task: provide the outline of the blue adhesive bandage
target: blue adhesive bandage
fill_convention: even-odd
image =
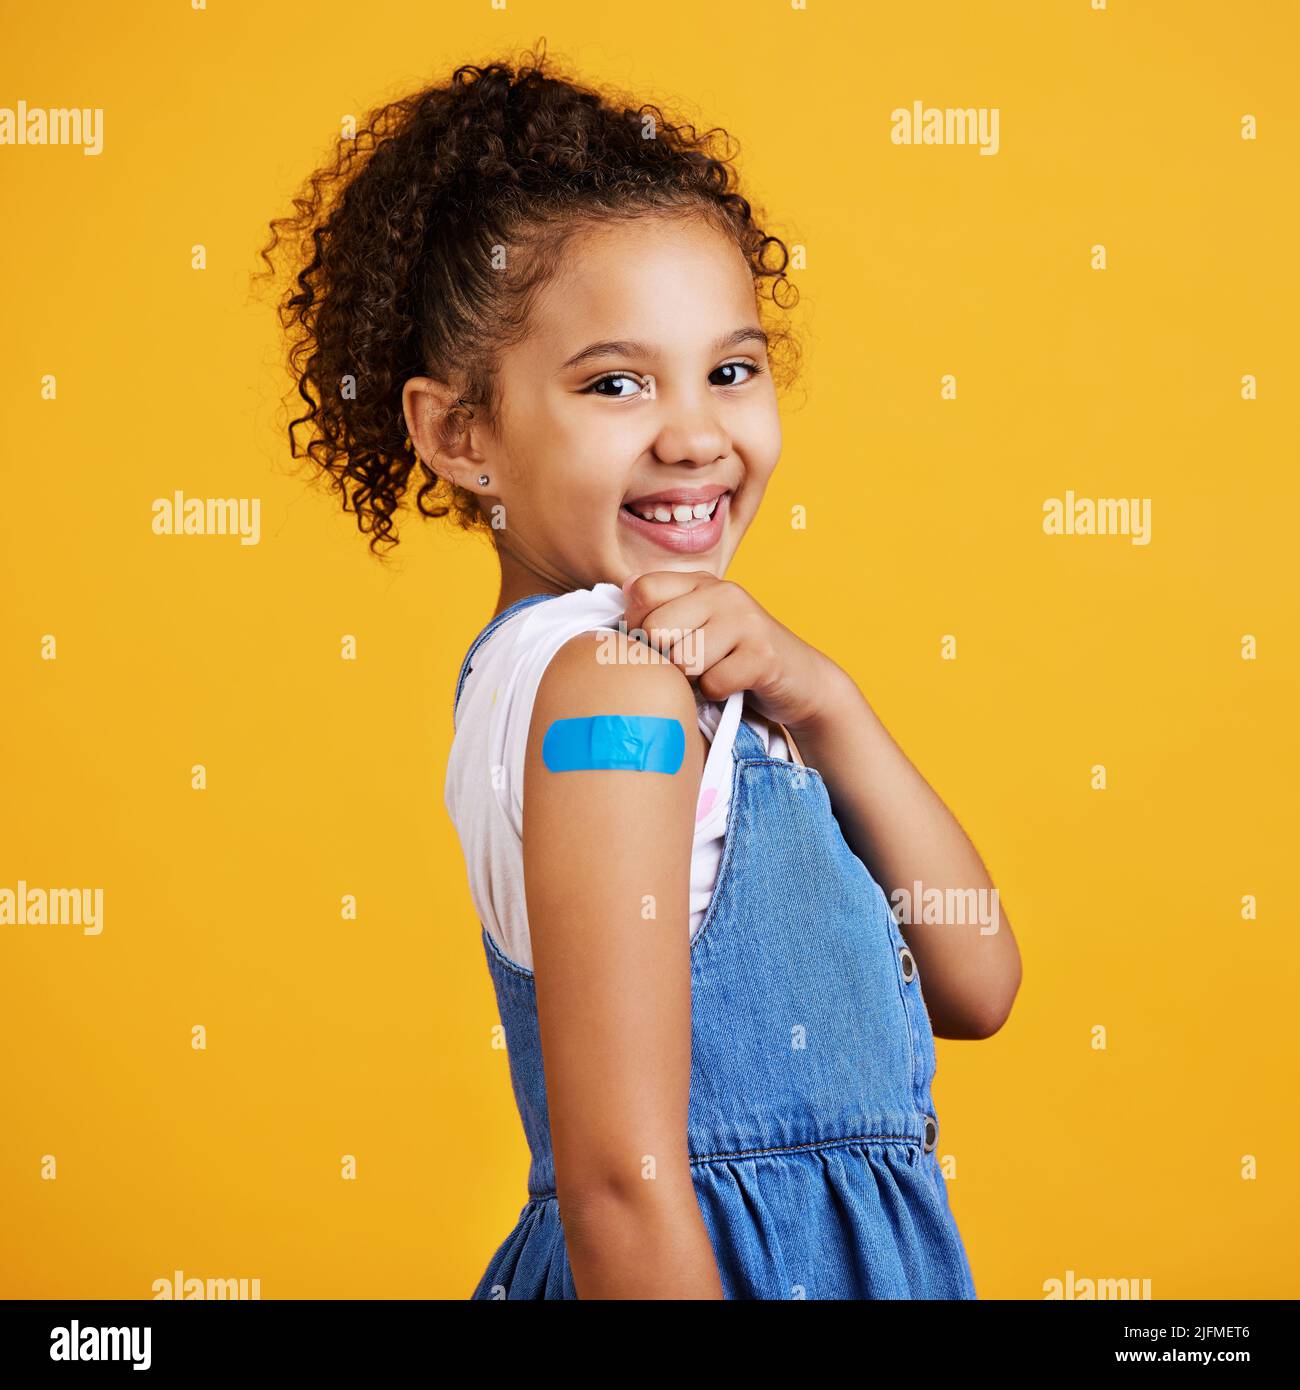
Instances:
[[[685,750],[685,733],[679,720],[659,717],[607,715],[556,720],[547,728],[542,747],[543,762],[550,771],[603,770],[631,770],[675,774],[683,764]]]

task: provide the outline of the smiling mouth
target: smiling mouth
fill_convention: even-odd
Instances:
[[[667,501],[623,504],[623,509],[643,520],[657,524],[677,526],[687,530],[707,524],[714,516],[724,493],[706,502]]]
[[[673,489],[657,497],[653,495],[622,504],[619,513],[620,524],[661,549],[681,555],[702,555],[712,551],[721,541],[729,515],[732,492],[713,487]]]

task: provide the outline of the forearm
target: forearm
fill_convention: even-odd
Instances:
[[[935,1035],[957,1038],[984,1037],[1001,1025],[1009,1010],[1021,977],[1020,954],[991,880],[975,848],[947,807],[894,741],[850,676],[835,666],[822,707],[809,721],[788,726],[806,762],[821,773],[845,840],[879,882],[891,904],[900,903],[906,908],[899,928],[916,958]]]
[[[689,1175],[677,1182],[660,1179],[640,1183],[636,1193],[608,1192],[560,1204],[566,1246],[579,1299],[721,1299],[725,1298],[713,1250]]]

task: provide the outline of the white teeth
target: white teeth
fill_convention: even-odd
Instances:
[[[678,503],[671,506],[664,503],[642,506],[634,505],[630,508],[645,520],[683,525],[708,519],[714,514],[719,498],[712,501],[695,504]]]

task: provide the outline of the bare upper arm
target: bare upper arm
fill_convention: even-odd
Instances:
[[[525,886],[546,1086],[561,1208],[603,1195],[635,1193],[649,1155],[659,1170],[688,1173],[686,1132],[691,1058],[689,887],[694,818],[703,758],[693,693],[684,674],[652,651],[635,662],[601,662],[596,654],[606,640],[627,643],[620,635],[586,633],[572,639],[553,656],[536,693],[525,760],[523,825]],[[676,773],[611,770],[550,771],[540,756],[545,733],[554,720],[611,714],[661,717],[679,721],[685,733],[685,757]]]

